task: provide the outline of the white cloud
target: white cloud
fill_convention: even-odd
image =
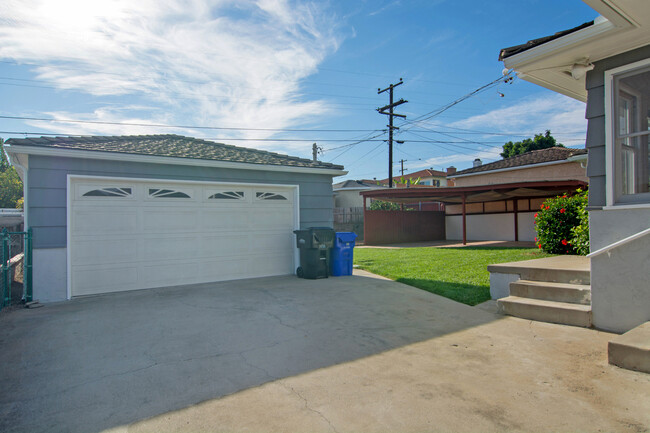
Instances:
[[[113,0],[64,0],[50,1],[28,0],[4,0],[0,12],[0,58],[35,65],[37,77],[60,89],[73,90],[96,96],[120,96],[129,101],[139,98],[165,112],[152,114],[153,118],[137,117],[143,123],[156,122],[163,118],[165,122],[265,128],[286,128],[328,111],[325,101],[301,102],[300,81],[315,72],[319,63],[339,46],[335,17],[315,4],[282,0]],[[103,119],[107,116],[116,121],[133,121],[136,117],[126,109],[118,110],[100,107],[90,113],[51,113],[58,117]],[[82,131],[90,133],[145,133],[142,129],[86,125]],[[269,137],[271,132],[240,132],[237,137]]]
[[[524,101],[506,108],[494,110],[487,113],[475,116],[446,125],[451,127],[505,133],[519,134],[523,132],[532,134],[542,133],[546,130],[551,130],[552,135],[559,141],[566,141],[565,145],[574,146],[584,146],[587,123],[585,116],[585,104],[581,102],[559,94],[554,94]]]

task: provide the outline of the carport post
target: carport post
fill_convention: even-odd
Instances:
[[[466,195],[463,191],[462,196],[462,229],[463,241],[463,245],[467,245],[466,228]]]
[[[514,240],[518,242],[518,201],[516,197],[513,200],[514,221]]]

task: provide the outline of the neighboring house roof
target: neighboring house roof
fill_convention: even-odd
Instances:
[[[445,172],[431,169],[424,169],[419,171],[407,174],[401,175],[396,175],[393,177],[394,181],[401,178],[409,179],[413,179],[429,177],[446,177],[447,175]],[[388,178],[378,181],[383,184],[388,184]]]
[[[522,167],[544,163],[567,160],[569,158],[578,155],[587,153],[587,149],[577,149],[558,147],[552,147],[547,149],[535,150],[491,163],[478,166],[456,172],[452,177],[481,173],[510,168]]]
[[[376,181],[356,180],[347,180],[333,185],[333,191],[342,190],[362,190],[380,188],[386,188],[381,185],[377,185]]]
[[[249,148],[240,147],[194,138],[170,134],[166,135],[110,136],[45,137],[19,139],[13,138],[5,142],[11,147],[18,146],[25,147],[110,153],[180,158],[198,160],[217,161],[252,164],[342,170],[343,166],[265,151]]]
[[[498,60],[501,61],[509,57],[520,53],[535,47],[559,38],[593,25],[594,21],[584,23],[576,27],[570,29],[557,32],[552,35],[530,40],[524,44],[522,44],[511,47],[501,49]]]

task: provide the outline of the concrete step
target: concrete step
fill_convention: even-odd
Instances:
[[[510,295],[512,296],[545,300],[577,304],[591,305],[591,290],[589,285],[565,283],[546,282],[527,280],[519,280],[510,283]]]
[[[591,327],[592,323],[591,318],[591,306],[585,305],[536,299],[508,296],[497,301],[498,306],[501,313],[527,319],[545,322],[563,324],[584,327]]]
[[[645,323],[621,335],[617,336],[608,343],[608,359],[610,364],[618,366],[627,369],[650,373],[650,321]]]
[[[565,283],[590,285],[590,263],[588,258],[581,256],[566,256],[561,256],[517,262],[494,264],[488,266],[489,273],[510,274],[514,274],[519,275],[519,278],[526,280]]]

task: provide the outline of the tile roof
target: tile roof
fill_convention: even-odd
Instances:
[[[458,171],[452,176],[471,174],[501,169],[519,167],[549,162],[566,160],[568,157],[587,153],[587,149],[578,149],[559,147],[553,147],[545,149],[535,150],[498,161],[480,166]]]
[[[181,158],[255,164],[295,167],[320,168],[342,170],[344,166],[323,162],[313,162],[312,160],[249,148],[240,147],[194,138],[169,134],[167,135],[108,136],[40,137],[20,139],[13,138],[6,141],[8,145],[42,147],[56,149],[90,151]]]
[[[566,30],[558,32],[552,35],[531,40],[524,44],[522,44],[511,47],[501,49],[498,60],[501,61],[507,58],[543,44],[559,38],[590,26],[594,24],[594,21],[590,21],[582,24],[579,26]]]

